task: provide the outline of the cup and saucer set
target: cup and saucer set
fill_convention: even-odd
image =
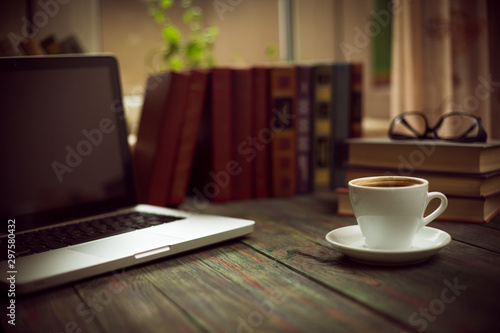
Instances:
[[[339,228],[331,231],[325,237],[331,246],[352,260],[360,263],[376,265],[407,265],[420,263],[425,261],[437,253],[451,241],[451,236],[444,231],[426,226],[443,212],[447,206],[447,199],[441,192],[428,192],[428,181],[420,178],[397,176],[382,176],[355,179],[349,182],[349,194],[352,207],[358,224]],[[434,199],[440,200],[439,207],[427,216],[423,217],[425,209],[429,202]]]

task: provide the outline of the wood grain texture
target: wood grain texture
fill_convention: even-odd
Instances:
[[[1,320],[5,332],[274,332],[497,332],[500,328],[496,295],[500,295],[500,256],[499,217],[487,224],[434,223],[433,227],[445,230],[454,237],[450,244],[424,263],[409,266],[381,267],[355,263],[330,247],[324,238],[330,230],[355,223],[354,218],[336,216],[336,196],[330,192],[286,198],[228,202],[208,205],[204,212],[255,219],[256,231],[249,236],[200,249],[140,266],[107,274],[16,300],[16,327],[8,325],[4,314]],[[194,211],[188,199],[182,208]],[[0,305],[5,310],[7,299],[1,299]]]
[[[404,326],[398,326],[347,298],[311,280],[247,246],[238,242],[221,247],[215,247],[195,253],[191,256],[179,259],[179,262],[165,261],[148,267],[149,272],[145,275],[163,292],[183,308],[188,309],[190,314],[198,321],[199,325],[211,331],[237,332],[242,331],[274,332],[282,331],[293,332],[309,331],[314,332],[343,331],[347,328],[357,331],[367,331],[374,328],[386,331],[400,331]]]
[[[378,267],[355,263],[330,248],[324,238],[327,232],[338,227],[356,223],[353,217],[340,217],[329,213],[334,210],[334,199],[326,195],[318,199],[310,196],[296,197],[292,199],[254,202],[251,211],[243,208],[244,203],[232,203],[225,206],[211,206],[208,211],[255,219],[264,223],[257,223],[257,231],[243,242],[281,263],[338,292],[382,313],[387,317],[415,329],[446,331],[450,329],[457,331],[487,331],[500,326],[499,322],[495,319],[498,308],[493,294],[500,294],[500,287],[496,281],[500,276],[500,257],[498,253],[500,236],[494,228],[484,228],[484,236],[477,229],[481,225],[461,224],[446,224],[448,230],[457,229],[455,237],[469,241],[472,245],[455,240],[430,260],[418,265],[395,267]],[[455,298],[444,289],[451,290],[450,285],[455,286],[457,294]],[[443,294],[447,301],[453,297],[453,302],[447,303],[441,300]],[[491,222],[493,226],[500,222],[498,218]],[[437,229],[445,224],[435,223]],[[483,243],[487,249],[482,249]]]
[[[5,332],[33,333],[62,332],[92,332],[102,332],[102,328],[97,321],[87,324],[83,320],[75,311],[82,302],[72,287],[62,287],[28,297],[20,298],[16,298],[16,315],[15,326],[8,324],[7,321],[9,318],[4,315],[4,311],[2,311],[2,325]],[[7,305],[7,299],[1,298],[1,308],[5,309]]]
[[[198,332],[201,328],[196,326],[188,315],[148,280],[144,276],[145,271],[143,267],[133,269],[120,271],[76,285],[77,291],[86,304],[80,308],[79,315],[83,317],[86,323],[98,322],[105,332],[168,332],[175,328],[184,332]]]

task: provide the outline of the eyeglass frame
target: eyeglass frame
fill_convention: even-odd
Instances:
[[[487,142],[487,134],[482,125],[481,118],[466,112],[456,111],[445,113],[439,118],[434,127],[429,126],[427,117],[424,112],[416,111],[406,111],[396,116],[391,122],[388,133],[390,138],[396,140],[410,140],[414,139],[421,140],[429,139],[430,140],[435,139],[460,142]],[[459,136],[451,138],[441,138],[437,132],[446,118],[451,116],[463,116],[472,118],[476,121],[469,129]],[[417,132],[404,118],[406,115],[417,115],[423,118],[425,125],[425,133],[423,134]],[[415,136],[410,136],[394,133],[393,131],[396,121],[400,121],[405,127],[415,134]],[[472,137],[468,137],[465,135],[477,126],[478,130],[477,136]],[[429,133],[433,133],[433,137],[429,137]]]

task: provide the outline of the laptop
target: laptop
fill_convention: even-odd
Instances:
[[[15,286],[15,295],[22,295],[183,252],[249,234],[254,230],[254,221],[218,216],[191,213],[176,209],[138,204],[131,154],[127,138],[127,130],[122,103],[118,63],[112,55],[79,55],[0,58],[0,180],[0,215],[2,228],[0,239],[0,271],[11,279],[1,279],[2,288],[10,290]]]

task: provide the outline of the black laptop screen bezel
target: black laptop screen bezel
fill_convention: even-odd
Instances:
[[[124,193],[119,196],[100,201],[27,214],[6,216],[1,216],[3,222],[6,226],[8,220],[16,218],[16,230],[20,231],[47,226],[56,223],[104,213],[136,205],[137,199],[131,152],[127,137],[127,126],[124,111],[118,61],[113,55],[76,55],[54,56],[40,56],[20,57],[0,58],[0,74],[6,71],[18,71],[64,69],[81,69],[97,67],[106,68],[109,72],[113,101],[110,107],[113,111],[114,119],[120,144],[120,155],[122,160]],[[1,232],[6,232],[5,227]],[[10,175],[1,175],[5,177]]]

